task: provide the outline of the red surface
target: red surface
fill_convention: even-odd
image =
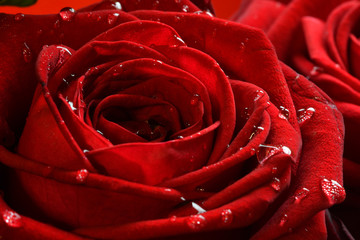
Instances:
[[[56,13],[64,7],[70,6],[76,9],[81,7],[86,6],[99,1],[100,0],[79,0],[75,1],[65,0],[51,1],[43,0],[39,0],[36,4],[32,6],[23,8],[19,7],[0,7],[0,12],[11,13],[17,13],[21,12],[22,13],[37,14],[52,13]],[[213,0],[213,5],[215,9],[217,17],[226,18],[230,17],[239,6],[241,0]]]

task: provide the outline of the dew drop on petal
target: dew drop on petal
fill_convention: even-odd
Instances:
[[[334,180],[329,180],[324,178],[321,182],[321,187],[323,192],[329,201],[330,204],[334,204],[342,202],[345,198],[346,195],[344,187]]]
[[[295,203],[299,203],[305,198],[306,198],[309,192],[309,189],[305,188],[303,188],[298,190],[297,190],[294,195],[294,201]]]
[[[254,129],[252,133],[250,135],[249,140],[252,140],[254,136],[258,134],[259,133],[264,130],[264,128],[260,126],[255,126],[254,124],[253,129]]]
[[[319,73],[323,72],[323,69],[321,67],[315,66],[314,66],[312,70],[310,72],[310,76],[314,76],[319,74]]]
[[[176,222],[177,218],[174,214],[173,216],[172,216],[169,218],[170,222]]]
[[[16,13],[14,17],[15,21],[22,21],[20,20],[24,19],[25,15],[22,13],[17,13],[17,15]]]
[[[196,105],[199,101],[199,95],[198,94],[194,94],[190,101],[191,106],[192,105]]]
[[[278,168],[277,167],[273,167],[271,171],[272,174],[276,174],[278,172]]]
[[[189,6],[187,5],[183,5],[182,8],[183,13],[184,12],[188,12],[189,10]]]
[[[108,24],[111,25],[117,21],[119,14],[120,13],[110,13],[112,14],[108,14],[107,19]]]
[[[299,109],[297,112],[297,119],[300,126],[301,126],[306,122],[314,115],[315,111],[315,109],[311,107],[310,107],[306,109]]]
[[[23,45],[22,51],[23,57],[25,62],[27,63],[31,62],[32,58],[32,53],[29,47],[25,41],[24,43],[24,47]]]
[[[62,9],[61,9],[59,13],[59,15],[63,21],[69,22],[72,21],[76,13],[74,9],[70,7],[66,7]]]
[[[289,215],[285,214],[281,217],[279,225],[282,226],[284,226],[288,221],[288,216]]]
[[[7,210],[6,209],[3,213],[3,219],[6,224],[10,227],[17,228],[22,226],[23,224],[21,217],[19,214],[13,211]]]
[[[276,191],[280,191],[281,187],[280,183],[280,179],[277,178],[273,178],[272,182],[271,183],[271,187]]]
[[[186,44],[185,43],[183,40],[183,39],[176,35],[173,36],[182,44]]]
[[[207,212],[206,211],[206,210],[201,207],[201,206],[194,202],[191,202],[192,206],[197,212],[199,214]]]
[[[89,172],[85,169],[80,169],[82,170],[78,170],[76,174],[76,180],[78,183],[82,183],[85,182],[85,181],[87,178],[89,174]]]
[[[289,148],[286,146],[281,146],[281,149],[284,154],[291,155],[292,153],[290,149],[291,148]]]
[[[240,46],[239,47],[242,52],[245,48],[245,43],[244,42],[240,42]]]
[[[122,10],[122,6],[120,2],[116,1],[111,5],[115,8],[114,9],[118,10]]]
[[[265,94],[263,90],[256,90],[256,95],[254,99],[254,102],[258,101],[258,100],[264,96]]]
[[[174,19],[175,22],[179,22],[181,20],[180,16],[175,16]]]
[[[280,152],[281,152],[281,150],[280,148],[275,146],[269,145],[260,144],[259,146],[259,150],[257,152],[257,158],[260,164],[262,164],[271,157]]]
[[[211,17],[215,17],[214,16],[211,12],[211,10],[207,10],[203,11],[205,14]],[[228,22],[227,21],[227,23],[228,23]],[[227,25],[227,24],[226,23],[226,25]]]
[[[255,148],[251,148],[250,150],[250,154],[253,155],[256,153],[256,149]]]
[[[196,186],[196,191],[199,192],[205,192],[205,189],[203,187],[199,186],[197,188]]]
[[[223,223],[226,224],[230,224],[233,220],[233,214],[231,210],[229,209],[224,209],[221,213],[221,218]]]
[[[244,107],[246,108],[243,108],[240,114],[242,118],[245,118],[243,119],[248,120],[251,114],[250,115],[250,111],[248,107]]]
[[[193,215],[189,216],[186,222],[189,227],[193,230],[199,230],[206,226],[206,220],[204,216],[197,214],[199,215]]]
[[[279,111],[279,115],[278,113],[279,118],[287,120],[288,118],[289,120],[289,114],[290,114],[289,110],[282,106],[278,107],[280,108]]]

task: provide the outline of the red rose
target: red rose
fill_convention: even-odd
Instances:
[[[237,21],[243,22],[263,28],[268,34],[275,46],[280,57],[302,74],[306,76],[330,96],[334,101],[337,107],[343,115],[345,124],[344,169],[344,175],[345,187],[348,191],[348,197],[344,204],[334,209],[335,213],[342,218],[350,229],[355,238],[360,238],[360,233],[358,226],[358,221],[356,217],[360,212],[358,201],[359,197],[360,167],[358,150],[360,146],[358,139],[360,132],[360,85],[359,58],[360,48],[358,36],[360,32],[358,26],[360,22],[359,15],[360,4],[356,1],[304,1],[291,1],[286,4],[275,1],[255,1],[241,10],[236,17]],[[265,3],[271,9],[276,9],[277,18],[266,14],[259,8],[260,2]],[[261,19],[255,20],[255,16],[261,15]],[[274,12],[270,10],[266,13]]]
[[[260,30],[216,18],[187,1],[104,1],[75,13],[72,9],[63,10],[57,15],[36,16],[0,15],[1,41],[0,49],[6,60],[1,64],[1,128],[5,147],[0,147],[0,161],[5,165],[3,181],[4,197],[0,204],[2,237],[13,239],[156,239],[163,237],[173,239],[271,239],[285,237],[293,239],[322,239],[327,237],[327,226],[324,221],[327,208],[344,200],[345,194],[342,184],[342,161],[343,127],[341,114],[337,111],[331,99],[303,76],[299,75],[278,60],[271,44]],[[33,99],[29,110],[27,102],[32,95]]]

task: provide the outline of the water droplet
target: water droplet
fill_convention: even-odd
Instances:
[[[277,167],[273,167],[271,171],[272,174],[276,174],[278,170],[278,168]]]
[[[6,224],[11,227],[17,228],[22,226],[23,225],[21,217],[19,214],[13,211],[7,210],[6,209],[3,213],[3,219]]]
[[[199,101],[199,95],[198,94],[194,94],[190,101],[191,106],[192,105],[196,105]]]
[[[249,140],[251,140],[255,135],[264,130],[264,128],[260,126],[259,127],[254,125],[254,127],[253,125],[254,130],[250,135]]]
[[[103,132],[102,132],[99,130],[97,130],[98,133],[102,135],[104,135]]]
[[[179,37],[180,36],[175,35],[174,36],[181,44],[185,44],[185,42],[183,41],[184,40]]]
[[[240,42],[240,46],[239,47],[242,52],[245,48],[245,43],[244,42]]]
[[[168,188],[165,188],[164,191],[167,192],[172,192],[172,189]]]
[[[285,214],[281,217],[279,225],[282,226],[283,226],[287,223],[288,219],[288,216],[289,215]]]
[[[329,201],[330,204],[334,204],[342,202],[345,198],[346,195],[345,190],[342,185],[340,185],[337,181],[333,180],[323,179],[321,182],[321,184],[322,190],[325,195]]]
[[[319,73],[323,72],[323,68],[316,66],[314,66],[312,70],[310,72],[310,76],[314,76],[319,74]]]
[[[26,42],[23,43],[24,45],[22,49],[22,51],[23,57],[25,62],[27,63],[31,62],[32,58],[32,53],[29,47]]]
[[[176,222],[177,218],[174,214],[173,216],[172,216],[169,218],[170,222]]]
[[[180,197],[181,202],[182,201],[186,201],[186,200],[184,197]]]
[[[251,148],[250,151],[251,156],[255,154],[256,153],[256,149],[255,148]]]
[[[284,146],[276,146],[260,144],[259,146],[259,150],[257,152],[257,158],[260,164],[264,164],[269,158],[279,153],[283,153],[289,155],[291,155],[291,151],[288,147]]]
[[[25,15],[22,13],[17,13],[17,15],[16,13],[14,17],[15,21],[22,21],[20,20],[24,19]]]
[[[201,206],[194,202],[191,202],[192,206],[197,212],[199,214],[207,212],[206,211],[206,210],[201,207]]]
[[[108,14],[107,21],[109,25],[110,23],[110,25],[116,22],[118,18],[119,14],[120,13],[110,13],[112,14]]]
[[[177,139],[183,139],[184,137],[180,135],[175,138]]]
[[[90,77],[90,76],[98,73],[98,68],[96,67],[90,67],[85,73],[85,77]]]
[[[341,68],[339,64],[335,64],[335,68],[339,68],[340,69]]]
[[[189,10],[189,6],[187,5],[183,5],[182,8],[183,13],[184,12],[188,12]]]
[[[250,115],[250,111],[248,107],[245,107],[241,112],[241,117],[247,120],[248,120],[251,114]]]
[[[205,189],[203,187],[199,186],[197,188],[196,186],[196,191],[201,192],[205,192]]]
[[[122,6],[120,2],[116,1],[111,5],[115,8],[114,9],[118,10],[122,10]]]
[[[174,19],[175,22],[179,22],[181,20],[180,16],[175,16]]]
[[[70,101],[69,102],[66,98],[66,102],[67,101],[69,105],[72,110],[72,111],[76,111],[78,109],[74,107],[74,103]]]
[[[50,98],[51,96],[50,92],[49,91],[45,91],[47,92],[44,92],[44,97],[46,98]]]
[[[271,183],[271,187],[276,191],[280,191],[281,187],[280,183],[280,179],[277,178],[273,178],[272,182]]]
[[[84,153],[86,153],[90,151],[88,149],[84,149],[83,152]]]
[[[285,120],[289,119],[289,110],[282,106],[280,106],[279,112],[278,116],[282,119],[286,119]]]
[[[187,220],[187,224],[191,229],[195,230],[199,230],[206,226],[206,220],[204,216],[200,215],[190,215]]]
[[[307,198],[308,192],[309,194],[309,189],[305,188],[304,188],[297,190],[294,195],[294,202],[298,203],[302,201],[306,196]]]
[[[59,13],[59,15],[63,21],[70,22],[74,17],[76,13],[74,9],[69,7],[64,7],[66,8],[61,9]]]
[[[315,112],[315,109],[311,107],[310,107],[306,109],[299,109],[297,112],[297,117],[299,125],[301,126],[313,116]]]
[[[79,183],[83,183],[87,178],[89,174],[89,172],[85,169],[80,169],[82,170],[78,170],[76,176],[76,181]]]
[[[256,95],[254,99],[254,103],[255,102],[257,101],[265,95],[264,91],[260,90],[256,90]]]
[[[233,220],[233,214],[231,210],[229,209],[224,209],[221,213],[221,218],[223,223],[228,224],[230,224]]]
[[[209,16],[211,17],[215,17],[214,16],[211,12],[211,10],[205,10],[204,13]],[[229,23],[228,21],[226,25]]]
[[[292,154],[291,149],[286,146],[282,146],[281,148],[282,152],[288,155],[291,155]]]

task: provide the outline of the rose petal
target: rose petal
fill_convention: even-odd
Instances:
[[[155,185],[167,180],[199,168],[204,165],[208,158],[211,150],[208,146],[212,145],[214,135],[214,131],[219,125],[219,121],[209,127],[204,129],[197,134],[191,135],[182,139],[159,143],[135,143],[118,145],[111,148],[99,149],[91,152],[87,155],[92,163],[110,175],[118,178],[150,185]],[[201,146],[198,148],[189,148],[189,146]]]

